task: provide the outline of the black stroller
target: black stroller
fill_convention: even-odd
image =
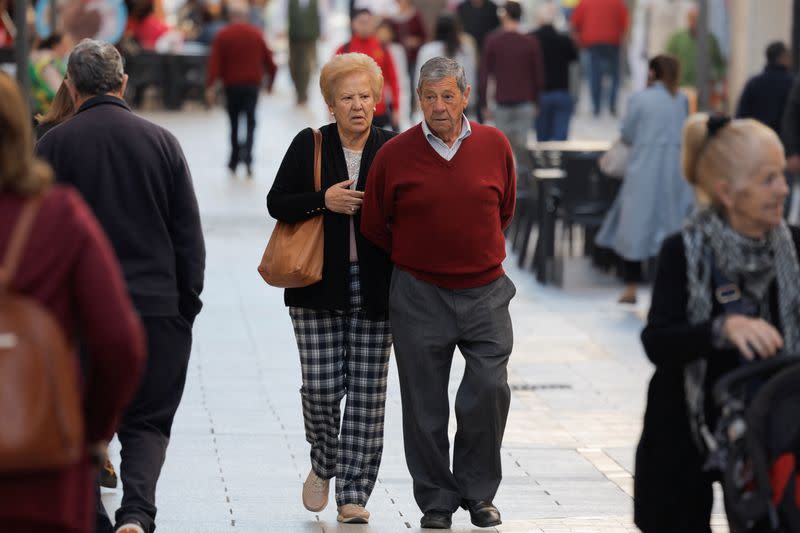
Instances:
[[[713,396],[721,414],[713,434],[705,427],[698,428],[703,435],[708,456],[707,469],[720,472],[725,499],[725,507],[732,533],[778,532],[783,533],[800,533],[800,357],[784,356],[747,364],[723,376],[714,387]]]

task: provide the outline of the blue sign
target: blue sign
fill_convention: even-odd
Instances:
[[[69,34],[77,41],[87,37],[116,44],[122,37],[126,26],[128,13],[123,0],[55,0],[57,26],[60,33]],[[35,27],[38,35],[43,39],[51,36],[51,0],[39,0],[36,6],[36,14]]]

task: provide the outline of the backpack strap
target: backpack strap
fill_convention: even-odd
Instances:
[[[38,195],[26,201],[15,225],[10,238],[2,264],[0,264],[0,291],[6,290],[10,284],[14,277],[26,243],[27,243],[35,218],[43,201],[43,195]]]

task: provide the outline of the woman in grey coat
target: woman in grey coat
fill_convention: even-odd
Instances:
[[[625,303],[635,303],[637,283],[641,281],[641,262],[657,256],[661,244],[666,236],[679,230],[685,217],[691,210],[694,200],[692,189],[683,178],[680,165],[682,127],[688,115],[688,100],[678,89],[680,65],[674,56],[658,55],[649,62],[649,87],[630,98],[621,129],[621,140],[631,147],[630,156],[621,189],[596,238],[596,245],[614,250],[623,260],[623,278],[627,286],[619,301]]]

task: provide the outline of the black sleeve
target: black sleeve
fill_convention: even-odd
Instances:
[[[270,215],[277,220],[290,223],[298,222],[312,218],[322,213],[325,209],[324,201],[326,189],[324,188],[317,192],[313,190],[313,164],[314,146],[312,129],[308,128],[302,131],[294,138],[285,155],[267,197],[267,207]]]
[[[787,157],[800,154],[800,81],[799,79],[793,86],[789,95],[785,109],[782,122],[782,135]]]
[[[191,325],[202,306],[200,297],[204,284],[205,259],[206,255],[198,204],[193,187],[192,178],[183,153],[177,141],[173,140],[172,152],[175,158],[173,165],[172,193],[170,201],[170,211],[169,230],[175,255],[176,273],[179,295],[179,312]]]
[[[740,97],[736,113],[736,118],[747,118],[753,116],[752,103],[752,94],[753,88],[752,81],[747,83]]]
[[[665,240],[660,253],[657,271],[652,294],[652,302],[646,326],[640,336],[649,359],[657,366],[682,366],[691,361],[708,355],[712,350],[712,333],[711,320],[695,325],[689,325],[687,313],[688,295],[685,252],[681,235],[677,234]]]

